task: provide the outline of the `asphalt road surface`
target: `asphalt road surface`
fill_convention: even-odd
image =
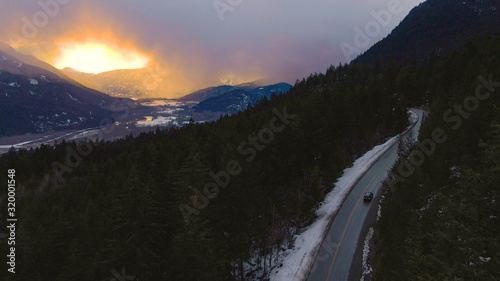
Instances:
[[[380,158],[365,174],[358,182],[346,199],[336,215],[330,227],[316,258],[315,266],[312,269],[307,280],[314,281],[343,281],[347,280],[358,242],[359,237],[370,209],[370,204],[376,204],[376,202],[363,202],[363,196],[365,192],[372,192],[376,195],[382,185],[382,181],[386,179],[387,174],[397,159],[397,154],[398,142],[388,149]],[[412,128],[414,138],[417,138],[424,110],[412,109],[419,117],[417,124]],[[406,137],[410,137],[407,133]]]

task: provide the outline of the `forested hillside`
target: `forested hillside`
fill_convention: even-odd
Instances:
[[[278,251],[288,247],[294,234],[314,219],[314,211],[342,170],[371,147],[400,132],[408,125],[403,87],[407,85],[394,83],[400,75],[397,70],[383,71],[377,66],[340,66],[331,68],[324,74],[315,74],[297,83],[287,94],[265,99],[246,111],[208,124],[193,124],[183,128],[144,134],[136,138],[129,137],[112,142],[62,143],[54,147],[43,146],[31,151],[11,152],[0,158],[0,170],[15,169],[17,185],[17,275],[6,275],[6,263],[0,265],[2,280],[109,280],[123,268],[138,280],[239,280],[259,278],[242,266],[253,255],[260,257],[261,268],[268,272],[270,263]],[[2,225],[6,222],[6,206],[2,205]],[[7,182],[7,174],[2,172],[0,181]],[[7,244],[1,243],[1,252],[7,252]],[[6,202],[4,189],[0,202]]]
[[[393,178],[382,209],[382,218],[378,227],[379,235],[375,240],[377,249],[374,262],[374,280],[497,280],[500,275],[500,221],[500,200],[500,96],[500,38],[468,42],[463,50],[453,53],[443,62],[424,67],[408,78],[408,83],[420,83],[423,94],[427,93],[434,97],[428,117],[421,130],[420,141],[411,152],[407,151],[408,160],[400,163],[393,172]],[[424,70],[431,75],[418,75]]]
[[[427,0],[411,10],[407,17],[385,38],[377,43],[363,54],[355,59],[354,63],[371,63],[378,60],[382,62],[403,65],[410,62],[424,62],[437,57],[442,58],[454,50],[462,48],[468,40],[478,37],[485,37],[500,30],[500,0]]]

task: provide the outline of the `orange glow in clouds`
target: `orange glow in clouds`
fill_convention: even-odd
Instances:
[[[59,57],[56,57],[54,65],[58,68],[70,67],[81,72],[92,73],[98,73],[120,69],[133,69],[146,67],[150,59],[145,55],[130,49],[98,43],[91,43],[71,42],[61,44]]]

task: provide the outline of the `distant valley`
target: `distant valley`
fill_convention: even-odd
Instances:
[[[147,97],[158,95],[160,84],[155,77],[156,70],[151,68],[119,70],[97,74],[82,73],[68,68],[61,71],[34,57],[21,54],[5,44],[0,44],[0,117],[3,121],[0,125],[0,153],[4,153],[12,146],[19,148],[37,147],[42,144],[51,144],[64,140],[102,139],[111,140],[131,134],[135,135],[158,128],[180,127],[192,123],[201,123],[218,119],[222,115],[237,113],[265,98],[269,99],[272,95],[286,93],[292,86],[288,84],[263,85],[262,80],[238,85],[224,85],[203,89],[187,95],[179,99],[152,99]]]

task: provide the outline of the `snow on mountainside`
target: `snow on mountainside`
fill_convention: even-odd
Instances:
[[[215,87],[211,87],[204,89],[202,89],[187,95],[183,97],[179,98],[179,100],[184,101],[193,101],[200,102],[204,100],[218,96],[238,89],[236,86],[226,85],[222,85],[220,86]]]
[[[50,79],[55,82],[59,82],[63,79],[51,72],[25,63],[17,58],[10,55],[7,52],[0,50],[0,72],[5,72],[13,74],[28,76],[38,76],[42,75]]]
[[[103,108],[109,106],[114,102],[118,100],[93,90],[78,86],[74,83],[66,80],[47,70],[28,64],[20,59],[0,50],[0,120],[0,137],[30,133],[41,133],[49,130],[76,129],[98,126],[101,120],[109,117],[111,113]]]
[[[195,111],[199,112],[204,111],[233,113],[247,109],[249,104],[253,105],[264,98],[269,98],[274,94],[279,94],[286,93],[292,86],[286,83],[281,83],[262,87],[258,87],[252,90],[248,90],[236,89],[204,100],[194,107]]]
[[[200,102],[206,100],[210,98],[216,97],[232,91],[237,90],[252,91],[264,85],[268,84],[264,79],[255,81],[244,83],[236,85],[223,85],[212,87],[207,88],[199,90],[187,95],[180,98],[177,100],[186,101],[191,101]],[[284,92],[288,91],[288,89],[285,91]]]
[[[42,69],[51,74],[47,76],[54,75],[63,79],[77,86],[81,86],[77,82],[73,80],[58,69],[47,63],[38,59],[35,57],[23,54],[19,52],[10,46],[4,43],[0,42],[0,50],[5,54],[2,56],[0,56],[0,60],[1,59],[7,60],[6,55],[20,62],[24,65],[28,65],[32,67],[37,67],[38,69]],[[26,74],[26,72],[22,73],[17,74]]]

